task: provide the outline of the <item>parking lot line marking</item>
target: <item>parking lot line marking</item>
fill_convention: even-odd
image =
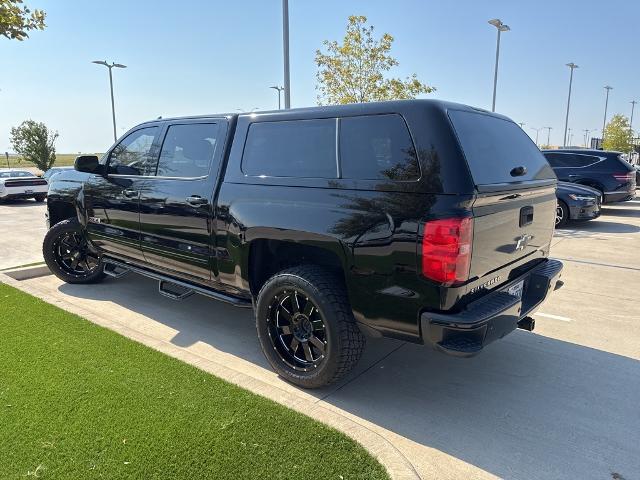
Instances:
[[[614,264],[606,263],[594,262],[596,261],[583,260],[570,257],[566,257],[554,256],[554,258],[565,261],[580,263],[599,266],[623,269],[636,271],[640,271],[640,268],[636,267],[632,267]]]
[[[542,313],[538,313],[535,315],[542,317],[558,320],[566,322],[570,322],[572,321],[570,318],[556,315]]]

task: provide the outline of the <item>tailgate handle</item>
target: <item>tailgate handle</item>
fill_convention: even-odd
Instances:
[[[519,226],[522,227],[528,225],[530,225],[533,221],[534,215],[534,211],[533,206],[526,206],[521,208],[520,213],[520,219]]]

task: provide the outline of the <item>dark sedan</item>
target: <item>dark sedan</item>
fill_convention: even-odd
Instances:
[[[557,194],[558,203],[556,213],[556,227],[564,226],[569,220],[590,220],[599,217],[601,212],[602,196],[601,192],[593,188],[566,182],[558,182]]]

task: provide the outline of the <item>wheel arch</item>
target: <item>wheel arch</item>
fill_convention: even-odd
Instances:
[[[245,267],[251,293],[255,297],[266,281],[276,273],[284,269],[307,264],[318,265],[332,273],[341,280],[346,282],[347,262],[342,248],[338,242],[332,242],[331,247],[287,240],[263,238],[257,238],[249,242]]]

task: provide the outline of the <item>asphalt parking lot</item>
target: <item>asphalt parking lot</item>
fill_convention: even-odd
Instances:
[[[605,208],[599,220],[572,225],[556,232],[551,255],[564,261],[564,287],[553,295],[536,316],[537,325],[534,333],[516,331],[471,360],[447,357],[422,347],[389,340],[371,340],[362,363],[343,383],[326,390],[309,393],[284,383],[270,370],[259,349],[251,313],[198,296],[176,303],[158,295],[155,282],[132,275],[91,286],[65,285],[51,275],[23,281],[38,291],[51,293],[161,341],[167,341],[202,358],[216,359],[228,366],[340,412],[388,439],[405,455],[424,479],[493,478],[581,479],[640,478],[640,411],[640,302],[637,291],[640,278],[640,197],[633,201]],[[0,242],[0,268],[12,260],[27,263],[37,260],[44,227],[41,205],[24,202],[0,206],[0,227],[4,233]]]

